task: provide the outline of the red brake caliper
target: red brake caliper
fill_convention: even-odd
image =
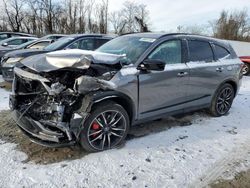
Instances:
[[[94,122],[92,125],[92,129],[96,131],[99,130],[100,130],[100,125],[98,123]],[[98,133],[91,136],[96,137],[98,134]]]

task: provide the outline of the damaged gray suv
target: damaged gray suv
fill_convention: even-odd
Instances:
[[[213,116],[221,116],[227,114],[239,89],[242,76],[241,68],[242,64],[229,44],[219,40],[200,36],[185,34],[168,34],[139,33],[121,36],[105,44],[95,51],[74,50],[60,51],[34,56],[24,59],[14,69],[15,75],[12,94],[10,96],[10,106],[13,111],[13,116],[18,126],[33,142],[52,147],[67,146],[79,143],[86,151],[100,151],[116,147],[124,141],[131,126],[144,122],[153,120],[172,115],[184,113],[200,109],[209,109]]]

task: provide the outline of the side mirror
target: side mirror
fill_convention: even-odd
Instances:
[[[145,60],[139,65],[137,69],[143,71],[151,71],[149,70],[156,71],[163,71],[165,67],[165,65],[166,63],[162,61],[158,60],[155,60],[147,59]]]
[[[8,43],[3,43],[2,46],[7,47],[8,45]]]

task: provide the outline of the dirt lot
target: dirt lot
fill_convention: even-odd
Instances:
[[[15,122],[11,119],[11,115],[10,111],[1,111],[0,114],[0,139],[9,142],[16,143],[18,147],[18,149],[22,151],[27,154],[28,158],[27,157],[27,161],[33,161],[36,163],[40,163],[44,164],[56,162],[64,160],[70,160],[84,156],[85,155],[87,155],[77,147],[65,148],[57,148],[59,149],[51,148],[47,148],[36,144],[31,142],[20,130],[15,124]]]
[[[250,186],[250,170],[247,171],[243,172],[242,172],[238,174],[233,178],[235,179],[229,180],[219,180],[209,186],[211,186],[211,188],[249,188]]]
[[[0,139],[7,142],[11,142],[17,144],[18,149],[23,152],[28,156],[27,160],[23,162],[28,162],[30,161],[41,164],[47,164],[54,163],[66,160],[72,160],[80,158],[88,154],[82,150],[80,146],[75,146],[64,148],[49,148],[41,146],[31,142],[22,132],[16,125],[14,121],[12,120],[11,116],[11,112],[7,110],[3,111],[0,111]],[[149,134],[160,132],[168,129],[174,126],[181,126],[192,125],[189,119],[189,115],[181,118],[176,119],[172,117],[162,120],[155,121],[151,123],[143,124],[139,126],[133,128],[128,135],[127,140],[133,139],[139,137],[145,136]],[[183,139],[186,137],[182,137],[179,139]]]

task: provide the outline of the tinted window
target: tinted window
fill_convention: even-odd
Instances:
[[[11,34],[11,37],[19,37],[23,35],[15,34]]]
[[[150,59],[159,60],[164,62],[168,64],[182,63],[181,62],[181,42],[180,40],[176,40],[174,41],[168,41],[161,44],[149,55],[148,59]]]
[[[213,54],[212,49],[209,43],[208,42],[200,41],[189,41],[188,43],[189,45],[190,61],[194,61],[193,62],[197,61],[212,62],[214,58],[213,59]]]
[[[3,40],[8,38],[7,34],[0,34],[0,40]]]
[[[110,40],[108,39],[96,39],[95,46],[95,48],[98,48]]]
[[[30,41],[25,43],[24,43],[20,45],[19,45],[13,49],[22,49],[27,48],[30,44],[34,43],[34,41]]]
[[[82,39],[80,40],[79,40],[73,43],[66,48],[71,49],[75,49],[90,50],[94,50],[95,48],[94,43],[94,39]]]
[[[214,45],[216,58],[221,59],[230,59],[230,54],[226,48],[225,50],[225,48],[218,45]]]
[[[10,42],[9,40],[8,45],[19,45],[24,43],[28,41],[25,39],[16,39],[11,41]]]
[[[57,50],[61,50],[59,49],[66,47],[64,46],[68,44],[67,43],[74,40],[74,38],[70,37],[65,37],[51,44],[44,48],[46,50],[52,51]]]

